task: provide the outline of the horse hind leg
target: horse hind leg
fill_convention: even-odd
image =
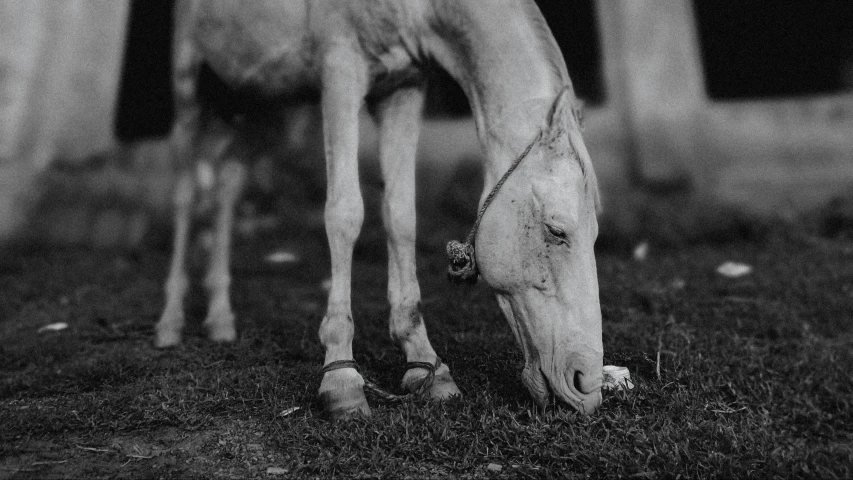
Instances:
[[[155,345],[159,348],[174,346],[181,342],[181,334],[185,321],[183,302],[189,284],[185,263],[190,234],[192,214],[196,193],[196,187],[192,165],[193,150],[199,135],[201,111],[196,98],[197,78],[201,59],[179,17],[175,42],[173,48],[174,63],[173,80],[175,100],[176,118],[169,140],[173,162],[180,168],[173,195],[174,223],[172,254],[168,276],[165,286],[165,308],[156,326]]]
[[[391,337],[396,340],[405,353],[407,362],[421,362],[436,365],[438,357],[430,343],[420,309],[420,290],[416,273],[415,165],[417,144],[424,94],[422,86],[398,90],[374,105],[372,110],[379,124],[381,168],[385,186],[382,210],[388,241],[388,297],[391,308],[389,325]],[[461,394],[446,364],[441,364],[434,373],[433,382],[428,391],[431,398],[442,399]],[[426,368],[409,368],[402,379],[402,388],[418,392],[430,373]]]
[[[205,281],[209,297],[208,313],[204,323],[210,339],[219,342],[230,342],[236,339],[235,319],[230,300],[230,254],[232,242],[235,211],[236,205],[240,198],[246,181],[247,172],[245,166],[239,160],[229,159],[220,167],[216,190],[217,214],[215,223],[214,240],[210,254],[209,267]]]
[[[183,172],[178,179],[174,194],[174,228],[172,254],[168,276],[165,285],[166,300],[164,310],[155,328],[156,332],[155,345],[159,348],[175,346],[181,342],[181,334],[185,321],[183,302],[188,286],[188,278],[185,265],[187,248],[190,235],[191,217],[195,194],[195,184],[192,175],[187,172]]]

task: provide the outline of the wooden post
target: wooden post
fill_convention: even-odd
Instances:
[[[607,103],[617,111],[630,143],[628,150],[631,154],[631,174],[635,182],[652,187],[681,187],[696,184],[701,171],[696,163],[697,120],[706,98],[695,18],[690,0],[597,0],[596,4],[603,44],[605,82],[607,89]]]

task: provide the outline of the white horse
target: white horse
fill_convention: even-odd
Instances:
[[[381,168],[385,186],[383,216],[388,238],[390,333],[404,351],[409,368],[401,381],[404,388],[440,399],[460,394],[448,370],[431,346],[419,308],[420,294],[415,262],[415,154],[424,95],[424,72],[433,62],[446,69],[463,88],[471,105],[478,134],[486,154],[485,183],[480,213],[467,243],[450,245],[451,274],[460,280],[481,277],[491,286],[525,356],[522,380],[539,406],[548,404],[551,395],[585,413],[595,411],[601,400],[603,346],[594,245],[597,234],[598,186],[580,131],[575,98],[564,60],[539,10],[531,0],[193,0],[179,0],[174,55],[177,116],[172,138],[186,167],[177,182],[174,254],[166,286],[166,307],[156,327],[158,347],[179,344],[184,315],[182,304],[188,282],[184,264],[192,205],[196,192],[192,166],[202,151],[219,163],[217,233],[206,284],[211,297],[206,324],[213,341],[235,340],[234,315],[230,305],[228,260],[233,207],[246,175],[243,165],[227,153],[228,136],[203,134],[212,121],[196,99],[196,80],[203,61],[231,86],[281,98],[308,88],[321,94],[328,185],[325,216],[332,266],[328,308],[318,332],[326,353],[319,395],[334,418],[370,412],[352,353],[351,272],[353,248],[365,214],[358,180],[357,157],[359,111],[366,101],[379,127]]]

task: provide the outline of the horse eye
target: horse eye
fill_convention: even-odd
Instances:
[[[545,227],[548,233],[547,239],[550,243],[563,244],[568,245],[569,241],[568,234],[562,229],[553,225],[545,224]]]

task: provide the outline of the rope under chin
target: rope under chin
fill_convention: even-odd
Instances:
[[[449,241],[446,246],[446,254],[450,263],[448,269],[448,279],[452,282],[458,284],[464,283],[473,284],[477,282],[479,271],[477,266],[474,242],[482,217],[499,190],[513,172],[539,141],[544,133],[540,130],[533,140],[513,162],[505,173],[494,186],[478,211],[476,219],[464,242],[453,240]]]

